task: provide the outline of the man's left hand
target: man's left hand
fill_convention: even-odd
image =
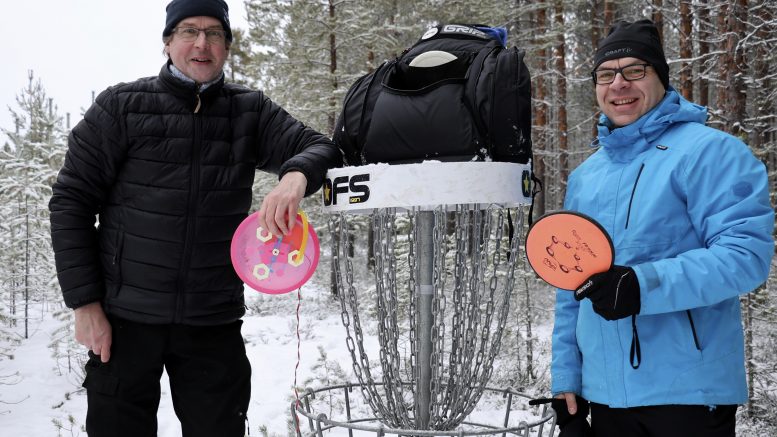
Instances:
[[[625,266],[614,265],[610,270],[592,275],[575,290],[575,299],[579,301],[587,297],[592,301],[594,311],[607,320],[616,320],[638,314],[641,308],[639,281],[633,269]]]
[[[288,235],[294,227],[300,202],[305,193],[307,185],[307,180],[304,174],[298,171],[288,171],[281,179],[276,187],[265,197],[259,210],[258,220],[260,226],[273,234],[277,236]]]

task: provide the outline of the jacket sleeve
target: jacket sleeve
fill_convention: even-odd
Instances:
[[[102,92],[85,114],[84,119],[73,128],[69,136],[65,161],[52,188],[53,193],[49,203],[52,242],[57,273],[65,304],[72,309],[102,299],[105,293],[95,221],[116,177],[117,168],[122,160],[122,120],[117,119],[115,97],[110,89]]]
[[[577,325],[580,303],[574,299],[573,293],[567,290],[557,289],[556,296],[553,331],[552,336],[551,387],[551,391],[554,396],[561,393],[571,393],[582,394],[582,355],[578,347],[577,338]],[[565,207],[569,207],[570,193],[575,185],[575,172],[569,176],[568,187],[565,202]]]
[[[554,396],[558,394],[568,392],[582,395],[582,356],[577,343],[577,332],[576,328],[580,303],[574,299],[572,291],[557,289],[556,294],[554,325],[552,336],[551,391]]]
[[[306,196],[316,192],[322,185],[328,169],[341,166],[342,160],[341,154],[332,141],[322,134],[308,127],[290,115],[282,108],[261,93],[260,111],[258,131],[259,145],[259,169],[278,174],[280,178],[289,171],[300,171],[306,176],[307,180]]]
[[[674,257],[632,266],[639,279],[641,294],[641,314],[656,314],[713,305],[720,302],[754,290],[767,279],[774,246],[772,235],[774,224],[774,213],[770,203],[766,167],[755,158],[744,143],[726,133],[714,136],[715,141],[702,147],[689,157],[681,180],[686,180],[687,214],[704,247],[684,252]]]

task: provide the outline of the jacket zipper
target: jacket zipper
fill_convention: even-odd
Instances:
[[[112,264],[116,267],[116,283],[117,281],[116,291],[113,297],[117,296],[121,287],[123,280],[121,264],[122,255],[125,235],[123,230],[120,226],[116,241],[116,251],[114,255],[112,260]]]
[[[625,229],[628,229],[630,219],[630,215],[632,207],[632,204],[637,186],[642,173],[644,168],[644,163],[642,163],[635,181],[633,187],[631,194],[627,212],[627,216],[626,220]]]
[[[199,112],[201,105],[199,90],[196,95],[197,99],[197,103],[192,115],[194,131],[192,145],[192,152],[189,193],[187,207],[186,232],[185,234],[183,256],[181,267],[179,274],[179,281],[176,299],[176,306],[174,314],[174,323],[183,323],[185,289],[187,282],[189,269],[191,261],[191,253],[193,250],[193,240],[196,227],[197,199],[199,198],[199,176],[201,139],[202,133],[201,119]]]
[[[632,341],[630,347],[630,363],[633,369],[639,369],[641,362],[641,349],[636,322],[636,315],[632,315]],[[625,225],[625,229],[628,229],[633,201],[637,186],[644,168],[644,162],[641,165],[634,183],[630,197]]]
[[[690,310],[686,310],[686,312],[690,325],[692,333],[695,346],[698,351],[701,351],[701,349],[698,338],[691,312]]]

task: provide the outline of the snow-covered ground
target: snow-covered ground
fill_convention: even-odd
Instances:
[[[287,436],[295,375],[299,352],[299,367],[296,374],[297,386],[319,388],[340,382],[344,378],[351,381],[353,373],[350,354],[346,346],[346,334],[342,323],[340,305],[329,297],[328,291],[309,282],[301,292],[299,315],[299,347],[297,333],[297,292],[280,295],[263,295],[250,290],[246,293],[249,310],[244,320],[243,333],[252,367],[252,397],[248,413],[250,436]],[[0,386],[0,436],[86,436],[83,427],[86,410],[86,397],[79,377],[73,374],[60,374],[47,346],[58,322],[48,317],[35,324],[30,336],[16,349],[14,359],[0,361],[0,376],[6,376]],[[162,376],[162,398],[159,410],[159,437],[174,437],[182,435],[171,403],[167,378]],[[505,400],[497,399],[493,410],[477,412],[479,420],[500,425],[505,413],[497,407]],[[377,361],[379,344],[371,329],[366,328],[364,342],[370,358]],[[336,400],[323,403],[328,417],[336,417],[338,407],[342,406],[342,395],[336,395]],[[352,403],[359,404],[361,400],[360,390],[354,390]],[[347,435],[345,429],[328,435]],[[515,414],[511,422],[517,423],[521,416]]]
[[[299,358],[299,367],[296,373],[297,387],[319,388],[339,384],[342,380],[354,381],[350,354],[346,346],[346,333],[342,324],[340,304],[329,297],[329,292],[311,281],[303,287],[299,312],[299,347],[297,333],[298,292],[281,295],[264,295],[250,290],[246,293],[249,310],[244,320],[243,333],[252,367],[252,397],[248,413],[250,436],[289,437],[290,405],[294,398],[295,367]],[[62,363],[57,365],[48,346],[53,332],[59,323],[48,314],[30,323],[30,338],[24,341],[14,350],[14,358],[0,360],[0,436],[27,437],[86,437],[83,427],[86,410],[86,398],[78,374],[65,372]],[[159,437],[177,437],[181,435],[180,426],[172,408],[166,376],[162,377],[162,397],[159,410]],[[500,426],[504,417],[504,396],[498,394],[494,396],[484,396],[471,418],[480,422]],[[335,419],[342,415],[343,395],[333,391],[333,399],[320,394],[313,410]],[[539,373],[547,372],[547,349],[550,333],[550,324],[542,324],[534,327],[534,335],[543,351],[535,367]],[[737,435],[741,437],[774,437],[773,429],[741,419],[737,426]],[[377,360],[379,346],[373,326],[366,323],[370,318],[368,314],[361,318],[366,327],[364,343],[371,360]],[[518,399],[511,413],[510,427],[521,421],[536,418],[534,409],[526,407],[526,399]],[[353,405],[363,404],[359,390],[355,389],[350,397]],[[341,428],[325,434],[330,437],[348,436],[346,429]],[[495,368],[495,374],[515,371],[502,366]],[[303,417],[303,432],[308,430],[308,421]],[[355,433],[355,437],[375,434]]]

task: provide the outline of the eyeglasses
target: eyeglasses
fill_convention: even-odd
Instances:
[[[200,32],[205,33],[206,41],[211,44],[219,44],[224,42],[226,37],[226,31],[219,29],[201,29],[190,27],[182,27],[178,28],[174,28],[173,32],[177,34],[183,42],[195,42],[199,36]]]
[[[594,83],[604,85],[613,83],[618,73],[620,73],[623,79],[627,81],[634,81],[642,79],[646,76],[647,68],[652,65],[643,63],[641,64],[633,64],[625,66],[625,67],[612,69],[606,68],[599,69],[592,72],[592,75]]]

